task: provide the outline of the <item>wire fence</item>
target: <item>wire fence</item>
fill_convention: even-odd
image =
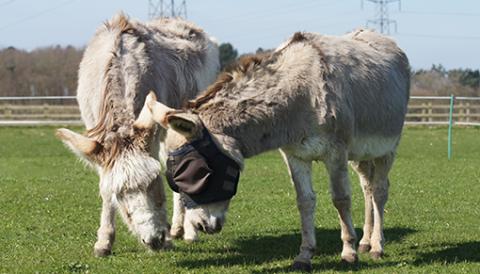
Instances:
[[[37,96],[35,97],[0,97],[0,125],[81,125],[82,123],[79,109],[75,96]],[[408,125],[426,125],[430,126],[443,125],[455,125],[480,126],[480,97],[431,96],[411,96],[405,123]]]

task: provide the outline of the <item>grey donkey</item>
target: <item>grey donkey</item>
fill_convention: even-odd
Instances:
[[[145,118],[154,120],[167,130],[165,144],[169,152],[200,138],[207,132],[221,151],[242,166],[244,159],[272,149],[279,149],[287,165],[297,196],[297,205],[300,212],[302,241],[299,253],[294,260],[293,268],[311,271],[311,262],[316,246],[314,219],[316,196],[312,187],[312,161],[323,161],[329,176],[332,201],[339,215],[343,245],[341,259],[351,264],[358,260],[356,245],[357,238],[351,218],[351,194],[348,170],[349,160],[358,174],[365,197],[365,221],[359,251],[369,251],[373,258],[380,258],[384,252],[384,208],[387,201],[389,184],[388,175],[393,163],[403,127],[409,97],[410,69],[407,57],[401,49],[389,38],[368,30],[359,30],[342,36],[327,36],[310,33],[297,33],[271,53],[247,57],[240,60],[238,65],[220,75],[216,82],[183,109],[174,109],[156,101],[153,94],[147,99],[143,109],[150,110],[151,116]],[[224,223],[230,200],[196,206],[187,210],[185,217],[198,229],[217,232]]]

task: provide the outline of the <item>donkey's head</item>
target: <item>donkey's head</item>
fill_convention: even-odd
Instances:
[[[167,130],[165,145],[169,155],[167,162],[167,179],[170,186],[174,191],[179,192],[186,207],[185,221],[189,222],[197,229],[209,233],[215,233],[220,231],[224,225],[230,200],[236,193],[240,170],[243,160],[241,155],[235,148],[231,139],[225,135],[209,132],[197,114],[191,112],[172,109],[150,98],[144,108],[150,110],[154,120]],[[152,92],[149,97],[153,97]]]
[[[154,152],[159,150],[153,148],[158,145],[158,140],[155,140],[157,127],[155,122],[151,118],[150,112],[144,109],[135,122],[124,128],[130,129],[118,135],[119,128],[114,127],[112,131],[99,134],[92,134],[91,131],[84,136],[67,129],[58,129],[56,134],[69,148],[89,165],[96,169],[100,178],[100,193],[104,202],[103,211],[107,207],[117,207],[130,230],[139,237],[141,241],[148,247],[155,250],[170,245],[169,225],[166,218],[165,195],[160,177],[160,164]],[[102,212],[102,223],[105,214],[112,215]]]

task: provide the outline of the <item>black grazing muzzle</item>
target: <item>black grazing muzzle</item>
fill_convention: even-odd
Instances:
[[[182,199],[187,208],[192,208],[204,204],[228,200],[232,198],[236,193],[240,172],[240,168],[238,164],[219,150],[212,140],[207,130],[204,130],[202,138],[186,144],[176,150],[169,153],[167,163],[166,177],[169,185],[172,190],[181,194]]]

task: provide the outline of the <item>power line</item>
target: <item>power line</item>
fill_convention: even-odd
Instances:
[[[187,18],[187,9],[186,0],[183,0],[177,5],[174,0],[149,0],[148,17],[152,19],[160,17],[178,17]]]
[[[400,10],[401,0],[366,0],[366,1],[374,3],[376,7],[376,12],[375,17],[377,18],[373,19],[367,20],[367,28],[372,24],[377,26],[379,31],[382,33],[390,34],[390,25],[394,25],[396,33],[397,29],[397,24],[396,20],[390,20],[389,15],[388,8],[390,3],[397,2],[399,3],[399,8]],[[363,6],[363,0],[362,1],[362,8]]]
[[[6,6],[14,2],[16,0],[5,0],[7,1],[0,2],[0,7]]]
[[[473,40],[480,40],[480,36],[471,36],[445,35],[433,35],[429,34],[411,33],[397,33],[397,35],[404,36],[414,37],[423,38],[442,39],[454,39]]]
[[[30,15],[22,18],[18,20],[8,24],[1,26],[0,29],[1,30],[17,25],[35,18],[39,17],[43,15],[51,12],[67,5],[77,0],[67,0],[57,5],[52,7]]]
[[[280,14],[290,14],[293,12],[304,11],[307,9],[316,9],[326,7],[337,4],[341,2],[340,0],[328,0],[320,1],[316,0],[316,1],[305,2],[299,3],[294,3],[290,5],[279,5],[275,7],[272,7],[267,10],[262,10],[258,9],[244,13],[235,13],[219,17],[210,17],[205,21],[209,22],[213,22],[236,21],[243,22],[246,20],[255,20],[260,19],[271,18],[271,16],[276,16]]]
[[[476,13],[460,12],[435,12],[415,11],[408,11],[402,10],[402,13],[405,14],[411,14],[424,15],[443,16],[454,16],[473,17],[479,17],[480,15],[480,13]]]

